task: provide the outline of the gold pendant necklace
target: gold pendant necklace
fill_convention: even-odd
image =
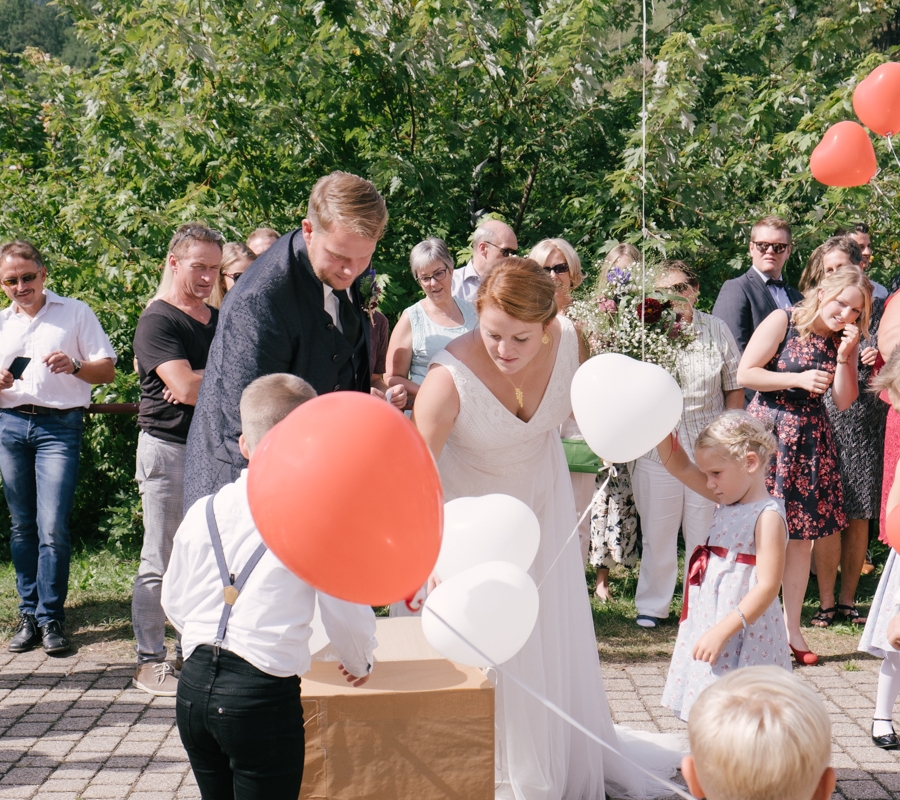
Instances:
[[[509,376],[502,372],[498,366],[498,370],[505,376],[514,389],[517,402],[520,409],[524,407],[524,393],[523,389],[516,385]],[[536,359],[537,356],[529,362],[523,371],[523,380],[525,376],[524,373],[527,372]],[[542,339],[542,344],[548,344],[552,340],[546,333]]]

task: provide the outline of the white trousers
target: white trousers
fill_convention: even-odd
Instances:
[[[705,543],[716,505],[692,491],[671,475],[661,464],[646,457],[641,457],[636,461],[632,470],[632,486],[636,505],[641,521],[643,548],[635,600],[638,614],[667,618],[677,579],[677,537],[680,526],[687,546],[685,564],[696,546]]]

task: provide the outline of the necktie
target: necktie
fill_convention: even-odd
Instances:
[[[334,323],[339,328],[337,329],[342,330],[342,323],[340,319],[340,306],[338,298],[335,293],[332,291],[325,294],[324,309],[330,315]]]
[[[361,323],[358,312],[349,298],[345,290],[342,290],[333,292],[339,302],[340,321],[343,334],[350,344],[355,346],[359,339],[361,332]]]
[[[766,286],[775,286],[779,288],[785,288],[785,281],[782,279],[774,279],[770,278],[766,280]]]

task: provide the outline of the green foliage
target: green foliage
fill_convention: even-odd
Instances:
[[[50,260],[53,290],[88,301],[112,337],[120,357],[118,383],[96,390],[103,399],[135,401],[138,389],[131,371],[131,337],[142,305],[154,289],[170,232],[181,222],[201,218],[237,240],[261,224],[284,230],[298,226],[313,181],[335,168],[368,176],[387,197],[392,222],[376,253],[376,269],[388,278],[381,309],[393,319],[420,294],[407,268],[409,249],[426,235],[442,236],[461,259],[469,246],[472,216],[484,210],[513,224],[523,251],[545,236],[563,236],[575,244],[589,271],[615,240],[642,241],[642,199],[651,249],[686,259],[701,272],[704,306],[710,306],[723,279],[746,266],[747,223],[760,214],[780,211],[796,223],[797,252],[788,265],[795,280],[807,254],[839,224],[865,218],[876,232],[875,278],[894,268],[898,245],[893,207],[870,188],[828,190],[811,179],[808,158],[828,124],[850,117],[854,83],[889,55],[872,46],[897,14],[898,0],[695,0],[652,8],[646,63],[641,61],[640,4],[634,0],[383,1],[163,0],[58,0],[94,61],[67,63],[44,54],[46,43],[0,60],[0,232],[34,239]],[[133,420],[103,417],[89,423],[79,501],[79,537],[109,537],[127,547],[137,531]],[[879,139],[880,187],[893,203],[900,173]],[[642,197],[641,74],[647,75],[646,198]]]

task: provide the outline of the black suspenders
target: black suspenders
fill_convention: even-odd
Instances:
[[[206,514],[209,532],[223,585],[223,591],[224,605],[218,627],[215,644],[216,652],[221,646],[224,639],[228,622],[232,608],[243,586],[260,559],[268,549],[265,543],[260,544],[237,577],[230,573],[226,563],[219,531],[214,512],[213,505],[214,496],[209,496],[206,508]]]

